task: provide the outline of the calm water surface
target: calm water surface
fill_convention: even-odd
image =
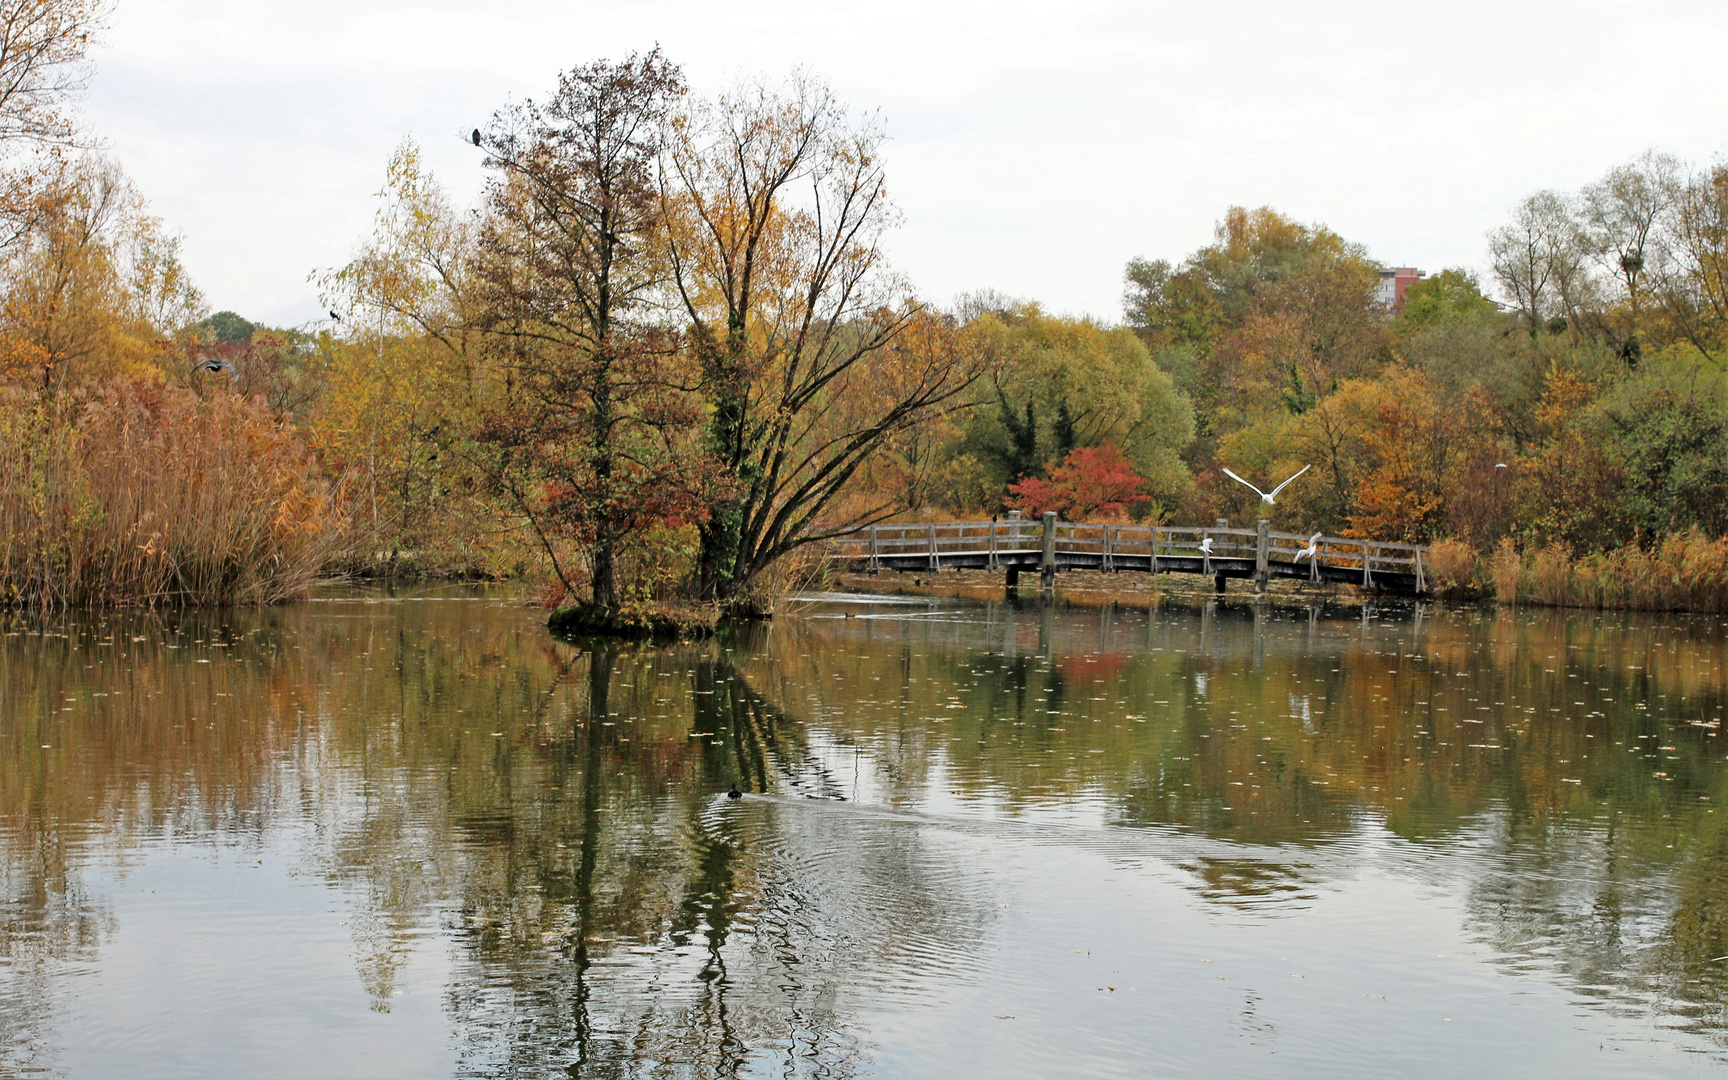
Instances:
[[[338,596],[275,611],[0,622],[0,1077],[955,1077],[1707,1075],[1728,1064],[1728,770],[1721,732],[1728,654],[1721,621],[1402,609],[1142,608],[823,598],[760,632],[698,646],[597,651],[547,638],[535,614],[504,598],[446,589]]]

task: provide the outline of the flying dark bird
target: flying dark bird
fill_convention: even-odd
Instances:
[[[471,139],[474,145],[477,147],[481,145],[481,131],[476,127],[471,134]]]
[[[214,357],[210,357],[200,360],[191,370],[193,374],[203,371],[207,371],[213,374],[220,374],[225,370],[236,383],[240,377],[234,364],[230,361]]]

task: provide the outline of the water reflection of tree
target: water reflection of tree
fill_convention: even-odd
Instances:
[[[535,791],[519,790],[511,827],[484,836],[486,872],[463,882],[463,967],[452,982],[448,1003],[463,1032],[465,1061],[474,1074],[533,1074],[565,1061],[579,1076],[724,1075],[766,1070],[789,1075],[853,1076],[867,1057],[847,1002],[914,977],[945,978],[962,969],[931,971],[929,957],[962,958],[988,916],[978,897],[954,893],[914,828],[787,811],[788,803],[726,801],[716,790],[740,776],[753,788],[820,794],[837,786],[804,742],[805,729],[755,691],[729,662],[715,654],[663,656],[598,652],[585,656],[588,676],[562,743],[539,746],[547,771]],[[619,685],[652,679],[658,661],[690,674],[685,785],[643,784],[644,762],[605,723]]]
[[[857,1069],[866,1058],[853,1018],[859,995],[895,993],[886,975],[946,968],[964,978],[984,895],[941,865],[939,831],[876,825],[828,799],[731,803],[717,796],[733,780],[756,792],[922,799],[934,783],[1007,814],[1092,802],[1117,824],[1173,826],[1214,843],[1193,865],[1197,890],[1212,898],[1298,896],[1313,879],[1351,872],[1350,843],[1370,829],[1405,837],[1413,875],[1463,874],[1476,929],[1503,957],[1718,1031],[1728,937],[1728,787],[1718,720],[1726,691],[1720,627],[1618,626],[1582,618],[1439,616],[1426,622],[1213,612],[1202,636],[1190,613],[995,611],[980,622],[794,621],[723,645],[599,653],[552,642],[520,612],[434,605],[314,605],[271,612],[71,619],[0,640],[0,695],[9,716],[0,748],[0,837],[5,955],[76,958],[102,946],[107,902],[90,894],[66,845],[85,836],[112,853],[164,832],[257,847],[282,822],[307,824],[303,865],[352,895],[355,967],[379,1008],[387,1007],[416,934],[442,918],[456,940],[448,1003],[470,1074],[546,1073],[578,1062],[583,1076],[755,1071],[758,1054],[776,1056],[776,1070]],[[0,1046],[49,994],[50,966],[11,966]],[[1283,846],[1300,875],[1228,857],[1240,841]],[[1491,856],[1462,862],[1419,858],[1442,844],[1480,843]]]

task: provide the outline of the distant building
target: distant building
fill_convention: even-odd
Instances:
[[[1399,267],[1380,271],[1380,278],[1375,293],[1375,299],[1387,312],[1395,314],[1401,307],[1410,286],[1426,276],[1425,272],[1414,268]]]

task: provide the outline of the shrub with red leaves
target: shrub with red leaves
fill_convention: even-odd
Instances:
[[[1034,516],[1054,509],[1066,520],[1124,519],[1131,505],[1151,500],[1144,490],[1147,481],[1136,473],[1127,458],[1114,444],[1106,443],[1096,447],[1078,447],[1070,451],[1062,463],[1053,468],[1048,479],[1028,475],[1009,487],[1011,506]]]

